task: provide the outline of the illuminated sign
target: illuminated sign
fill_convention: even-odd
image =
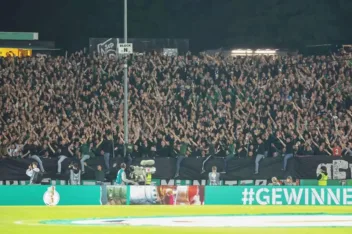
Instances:
[[[32,51],[31,49],[27,49],[11,48],[0,48],[0,57],[25,57],[32,56]]]

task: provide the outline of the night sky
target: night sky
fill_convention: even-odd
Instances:
[[[233,0],[129,0],[129,37],[140,38],[190,38],[190,46],[192,50],[212,49],[221,47],[241,45],[256,46],[295,47],[307,44],[338,43],[352,43],[352,0],[347,0]],[[39,32],[40,40],[52,40],[56,42],[58,47],[72,51],[87,47],[89,37],[123,37],[123,0],[3,0],[1,4],[0,25],[0,31],[22,31]]]

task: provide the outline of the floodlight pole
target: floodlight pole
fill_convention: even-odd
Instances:
[[[127,147],[129,139],[128,136],[128,73],[127,75],[128,71],[127,57],[125,57],[124,70],[124,141],[125,145],[124,150],[124,156],[126,156],[127,152]],[[127,0],[124,0],[124,43],[128,43],[127,38]]]

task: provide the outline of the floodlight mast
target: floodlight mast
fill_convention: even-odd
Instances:
[[[125,145],[124,150],[124,156],[126,156],[127,152],[127,147],[129,142],[128,131],[129,130],[128,125],[128,67],[127,60],[128,56],[127,54],[124,60],[125,61],[124,66],[124,141]],[[124,43],[128,43],[127,38],[127,0],[124,0]]]

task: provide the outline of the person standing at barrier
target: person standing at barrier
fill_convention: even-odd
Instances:
[[[80,162],[81,163],[82,175],[85,174],[85,166],[84,164],[86,160],[90,159],[91,155],[90,156],[91,149],[91,145],[88,143],[88,139],[84,139],[80,148],[81,156],[82,154]]]
[[[269,130],[265,132],[263,136],[264,146],[264,157],[268,157],[269,155],[269,154],[271,143],[270,133]]]
[[[104,138],[104,139],[101,145],[101,154],[104,158],[105,165],[107,174],[110,173],[110,157],[112,149],[112,140],[113,138],[111,133]]]
[[[229,141],[227,155],[224,160],[224,168],[223,173],[226,173],[227,171],[228,162],[232,159],[234,158],[235,154],[236,145],[234,143],[233,139],[230,139]]]
[[[294,143],[291,139],[290,137],[286,137],[286,142],[284,142],[279,136],[279,141],[280,141],[284,148],[284,158],[282,171],[286,171],[287,167],[287,163],[289,159],[293,158],[294,154]]]
[[[38,151],[39,147],[37,143],[30,140],[28,140],[26,144],[24,146],[22,151],[23,153],[22,158],[24,158],[28,156],[29,158],[35,160],[39,165],[40,169],[44,174],[45,170],[42,161],[38,155],[36,155]]]
[[[177,158],[176,167],[176,171],[175,178],[179,176],[179,173],[182,161],[187,157],[187,151],[189,142],[187,138],[183,138],[181,145],[179,147],[179,152]]]
[[[217,167],[215,166],[212,167],[212,172],[209,173],[208,177],[209,181],[209,185],[215,186],[220,185],[220,173],[217,172]]]
[[[70,149],[71,146],[69,144],[66,140],[67,139],[62,139],[61,143],[56,153],[58,156],[58,161],[57,163],[58,167],[57,174],[60,175],[62,170],[62,163],[65,159],[70,158],[72,158],[74,154],[73,153]]]
[[[216,152],[215,147],[215,143],[217,139],[211,139],[209,140],[208,141],[209,146],[208,153],[208,157],[203,161],[202,166],[201,174],[205,173],[205,166],[209,159],[210,159],[215,156]]]
[[[118,185],[123,185],[132,184],[137,185],[139,184],[131,180],[128,180],[125,172],[126,168],[126,164],[125,163],[121,163],[120,168],[120,169],[117,174],[116,181],[115,180],[117,186]]]
[[[259,164],[261,160],[265,158],[265,145],[261,137],[258,137],[256,148],[256,152],[255,165],[255,174],[258,174],[259,172]]]
[[[327,168],[324,166],[322,166],[319,173],[317,177],[319,187],[320,186],[327,186],[328,179]]]

